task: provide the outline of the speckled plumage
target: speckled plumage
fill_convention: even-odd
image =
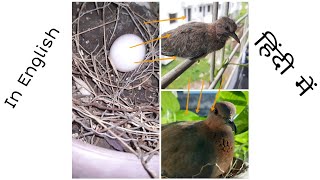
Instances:
[[[162,39],[161,50],[162,55],[170,56],[174,56],[192,59],[196,59],[200,57],[204,56],[212,52],[223,48],[227,40],[230,36],[240,43],[239,39],[235,33],[237,26],[233,20],[227,17],[222,17],[214,23],[192,22],[182,25],[174,29],[164,33],[162,35],[170,34],[170,38]]]
[[[232,130],[236,131],[236,129],[232,119],[235,114],[235,107],[232,103],[226,102],[218,102],[214,111],[209,113],[207,120],[195,122],[193,121],[172,123],[164,126],[162,129],[161,143],[161,160],[162,176],[173,178],[190,178],[195,177],[200,178],[217,177],[227,171],[233,159],[234,137]]]

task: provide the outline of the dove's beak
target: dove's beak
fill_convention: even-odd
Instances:
[[[239,44],[240,42],[240,41],[238,37],[235,33],[236,32],[234,32],[230,34],[231,37],[235,39]]]
[[[231,120],[230,119],[227,123],[232,129],[235,133],[236,134],[237,133],[237,129],[235,123]]]

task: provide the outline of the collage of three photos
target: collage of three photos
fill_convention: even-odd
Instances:
[[[197,1],[187,0],[179,0],[170,2],[72,2],[72,178],[248,178],[249,168],[249,56],[249,9],[248,2],[215,2],[204,0]]]

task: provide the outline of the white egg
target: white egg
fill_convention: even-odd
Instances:
[[[141,63],[134,63],[136,62],[143,61],[145,57],[146,52],[146,48],[144,44],[135,47],[131,47],[142,43],[143,43],[143,41],[139,36],[132,34],[124,34],[116,39],[110,48],[109,59],[115,67],[118,70],[122,72],[128,72],[133,70],[137,68],[140,64]]]

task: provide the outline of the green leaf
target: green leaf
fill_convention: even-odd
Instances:
[[[243,144],[247,144],[248,143],[248,139],[249,135],[248,137],[248,131],[246,131],[240,134],[235,135],[235,142],[237,142]]]
[[[249,96],[248,91],[242,91],[244,94],[246,98],[247,104],[249,101]]]
[[[234,156],[243,160],[246,161],[248,158],[249,152],[248,154],[249,149],[248,138],[248,131],[245,132],[241,134],[239,134],[235,136],[235,145]]]
[[[176,117],[177,121],[197,121],[206,119],[206,117],[201,117],[197,114],[191,111],[190,112],[189,110],[187,115],[185,114],[185,110],[178,110],[180,111],[176,112]]]
[[[226,101],[230,102],[234,104],[236,108],[236,114],[240,114],[244,108],[248,105],[248,92],[246,91],[223,91],[219,93],[221,94],[220,95],[218,101]]]
[[[176,111],[180,110],[180,105],[178,101],[176,96],[171,92],[167,91],[162,91],[161,94],[161,107],[162,111],[166,112],[168,111],[172,112],[176,112]]]
[[[248,106],[246,106],[245,109],[243,109],[241,113],[234,119],[234,122],[237,128],[237,134],[240,134],[248,130]]]
[[[176,121],[176,117],[175,112],[173,112],[168,109],[167,110],[167,111],[162,110],[161,113],[161,124],[165,124],[174,122]]]

